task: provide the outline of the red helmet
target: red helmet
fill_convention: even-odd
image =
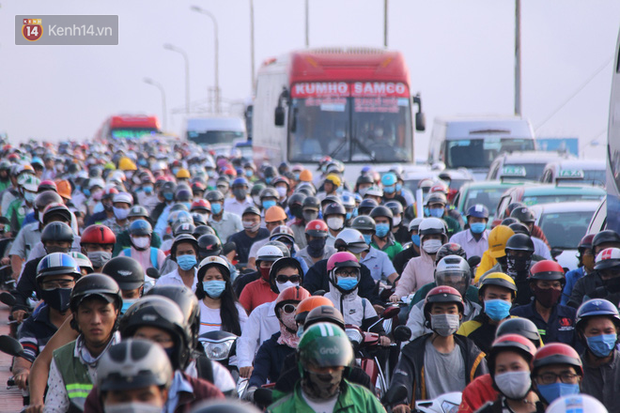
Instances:
[[[580,241],[578,246],[578,250],[587,249],[592,249],[592,244],[595,234],[588,234],[583,237]]]
[[[433,288],[427,293],[424,304],[424,308],[423,308],[426,319],[430,321],[429,313],[430,315],[430,308],[433,303],[456,303],[461,313],[465,312],[464,311],[464,305],[462,297],[458,290],[452,287],[443,285],[445,286],[438,286]]]
[[[272,240],[278,240],[283,237],[288,239],[291,243],[295,242],[293,230],[289,227],[285,225],[280,225],[278,226],[272,230],[269,239]]]
[[[546,280],[551,281],[558,280],[564,282],[565,278],[564,271],[561,265],[554,261],[548,260],[542,260],[531,266],[529,278],[531,280]]]
[[[211,205],[209,201],[205,199],[200,199],[195,201],[191,204],[191,206],[190,211],[199,210],[211,212]]]
[[[512,351],[523,355],[524,357],[531,366],[532,361],[537,350],[533,343],[528,339],[523,336],[516,334],[506,334],[496,339],[493,343],[487,359],[491,376],[494,376],[495,366],[495,359],[498,353],[504,351]]]
[[[284,183],[288,186],[286,187],[290,187],[290,184],[289,179],[283,176],[278,176],[274,178],[271,184],[271,185],[275,186],[278,183]]]
[[[51,180],[43,180],[39,184],[37,192],[42,192],[46,190],[51,190],[57,192],[57,186],[55,182]]]
[[[436,181],[431,187],[429,192],[431,193],[440,192],[446,194],[447,194],[449,190],[448,186],[443,182],[441,181]]]
[[[581,358],[574,348],[566,344],[557,342],[547,344],[539,349],[535,354],[533,362],[533,368],[532,375],[535,376],[538,369],[544,366],[558,364],[568,364],[575,368],[577,374],[582,376],[584,375]]]
[[[325,222],[322,220],[316,219],[318,220],[313,220],[308,223],[305,228],[305,234],[310,236],[317,237],[328,237],[328,228]]]
[[[361,268],[357,258],[353,254],[349,252],[344,251],[342,252],[338,252],[334,254],[328,259],[327,266],[327,271],[330,272],[336,268],[341,267],[350,267]]]
[[[116,241],[116,237],[113,231],[108,227],[104,225],[95,224],[88,227],[84,230],[81,236],[81,245],[88,244],[101,244],[105,245],[114,244]]]

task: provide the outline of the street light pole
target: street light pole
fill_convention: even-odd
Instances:
[[[384,0],[384,47],[387,48],[388,46],[388,0]]]
[[[514,108],[515,115],[520,116],[521,114],[521,49],[520,45],[521,29],[521,4],[520,0],[515,0],[515,85]]]
[[[308,48],[309,46],[309,0],[305,0],[305,47]]]
[[[255,58],[254,35],[254,9],[253,0],[250,0],[250,36],[251,58],[251,89],[253,93],[255,83]]]
[[[153,86],[159,89],[161,93],[162,105],[162,118],[163,130],[166,131],[167,129],[167,119],[166,100],[165,91],[162,85],[159,83],[149,78],[144,78],[143,81],[148,84]]]
[[[183,50],[171,44],[165,44],[164,47],[166,50],[170,50],[179,53],[183,56],[185,63],[185,84],[186,92],[185,90],[186,108],[186,113],[189,114],[190,112],[190,94],[189,71],[189,59],[187,53]]]
[[[191,6],[190,8],[191,10],[202,14],[208,16],[212,20],[214,28],[215,54],[215,62],[214,60],[215,68],[215,111],[218,115],[220,112],[220,98],[219,75],[219,51],[218,26],[217,21],[214,15],[210,12],[198,6]]]

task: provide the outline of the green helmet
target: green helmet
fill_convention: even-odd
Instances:
[[[353,364],[354,356],[353,349],[349,339],[344,331],[336,325],[331,323],[322,322],[310,326],[304,333],[298,345],[297,351],[298,359],[302,373],[308,366],[327,367],[343,366],[347,367]]]

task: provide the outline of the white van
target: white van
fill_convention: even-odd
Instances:
[[[239,142],[243,142],[247,141],[247,135],[245,122],[242,118],[234,117],[207,117],[203,118],[187,118],[184,136],[189,140],[216,152],[218,154],[222,154],[229,155],[232,148]]]
[[[533,129],[529,121],[518,117],[501,117],[460,117],[445,119],[440,118],[435,120],[429,144],[429,164],[444,163],[446,168],[454,169],[463,167],[471,170],[478,181],[484,179],[492,162],[501,152],[524,151],[536,150],[536,146]]]

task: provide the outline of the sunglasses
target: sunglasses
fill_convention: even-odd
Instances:
[[[283,311],[288,314],[294,313],[296,310],[297,306],[292,304],[285,304],[282,308]]]
[[[293,283],[299,283],[300,281],[300,276],[298,275],[287,276],[283,275],[279,275],[276,277],[276,281],[279,283],[287,283],[285,282],[290,281]]]

